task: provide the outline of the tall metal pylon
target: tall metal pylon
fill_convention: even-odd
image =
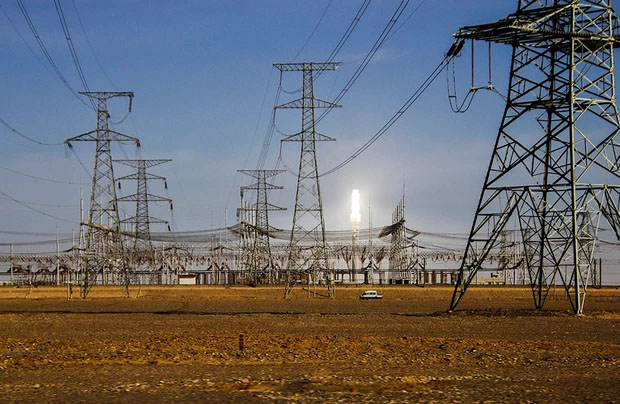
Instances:
[[[341,106],[314,97],[314,75],[327,70],[334,70],[342,64],[338,62],[327,62],[321,63],[306,62],[302,63],[279,63],[273,65],[282,72],[303,72],[302,98],[277,106],[276,109],[302,109],[301,132],[284,138],[282,142],[301,142],[301,147],[295,205],[289,248],[289,254],[286,271],[285,298],[289,296],[299,276],[304,272],[322,273],[326,276],[325,280],[328,286],[328,295],[333,297],[333,274],[329,266],[328,249],[325,238],[325,227],[322,202],[319,183],[319,173],[316,154],[316,142],[323,141],[334,141],[335,139],[317,132],[315,126],[315,110],[321,108],[335,108]],[[309,247],[313,250],[311,256],[303,256],[302,251],[302,246]]]
[[[245,256],[247,260],[244,265],[250,276],[251,281],[255,284],[259,283],[263,280],[270,282],[274,281],[276,267],[275,267],[270,244],[271,232],[277,229],[269,225],[269,211],[282,211],[287,209],[268,203],[268,197],[269,191],[283,189],[283,187],[274,185],[267,182],[267,178],[272,178],[285,171],[283,170],[239,170],[240,173],[244,174],[256,179],[255,183],[247,186],[243,186],[241,190],[252,190],[256,192],[256,200],[255,204],[240,208],[241,211],[250,210],[254,213],[250,216],[255,220],[248,226],[249,234],[249,245],[245,248],[250,248],[251,252]]]
[[[450,307],[455,308],[485,260],[496,247],[501,234],[513,219],[519,230],[536,309],[542,309],[551,286],[557,282],[562,282],[574,313],[582,314],[600,221],[603,217],[620,239],[620,185],[620,145],[616,139],[620,126],[615,96],[613,49],[620,46],[620,40],[617,34],[618,20],[609,0],[519,0],[516,12],[494,23],[462,28],[455,34],[456,38],[502,43],[512,46],[512,66],[506,106],[474,219]]]
[[[403,281],[410,278],[409,270],[408,266],[409,262],[407,251],[409,245],[406,234],[405,205],[405,196],[403,192],[403,195],[392,215],[392,225],[390,226],[391,234],[391,238],[389,258],[389,268],[393,277],[396,271],[398,273],[398,277]]]
[[[151,239],[150,230],[150,224],[168,224],[168,221],[154,217],[149,215],[149,202],[168,202],[172,205],[170,199],[148,193],[147,181],[152,180],[160,180],[164,182],[166,189],[167,185],[165,177],[147,173],[147,169],[159,165],[172,161],[171,159],[141,159],[137,160],[114,160],[114,162],[137,169],[135,173],[118,178],[119,184],[123,180],[135,180],[137,184],[137,188],[136,193],[119,198],[119,202],[136,202],[136,213],[133,217],[121,220],[121,223],[133,224],[135,237],[133,243],[134,261],[140,257],[146,258],[147,262],[154,263],[154,252]]]
[[[81,276],[81,297],[85,299],[90,288],[100,274],[105,278],[106,269],[118,275],[119,265],[123,283],[127,288],[129,280],[120,233],[120,222],[111,153],[111,142],[134,142],[139,148],[140,144],[139,139],[122,134],[109,128],[110,115],[107,106],[107,99],[119,97],[129,97],[129,103],[128,111],[131,111],[133,96],[133,92],[79,92],[97,102],[97,129],[65,140],[66,144],[72,148],[72,142],[95,142],[96,145],[88,222],[83,225],[87,225],[85,252],[84,257],[85,263]]]

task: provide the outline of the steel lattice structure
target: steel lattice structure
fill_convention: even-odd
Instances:
[[[303,72],[302,98],[277,106],[276,109],[302,109],[301,131],[296,134],[286,137],[281,141],[288,142],[301,142],[301,147],[293,224],[290,240],[285,297],[289,295],[300,274],[304,272],[321,272],[325,274],[328,287],[328,295],[333,297],[333,287],[328,258],[328,248],[325,238],[325,227],[319,181],[319,173],[316,154],[316,142],[323,141],[334,141],[335,139],[317,132],[315,125],[315,110],[319,108],[335,108],[340,106],[314,97],[314,76],[320,72],[335,69],[342,64],[338,62],[330,62],[318,63],[306,62],[308,63],[282,63],[273,65],[282,72]],[[302,254],[302,246],[309,247],[312,254]]]
[[[269,211],[282,211],[287,209],[268,203],[268,191],[284,189],[283,187],[274,185],[267,182],[268,178],[272,178],[285,171],[283,170],[239,170],[240,173],[244,174],[256,179],[256,183],[242,187],[242,191],[247,190],[252,190],[256,192],[256,204],[243,207],[238,210],[242,211],[251,210],[253,221],[249,224],[246,222],[248,238],[245,248],[249,249],[250,253],[244,256],[247,260],[244,265],[252,282],[257,285],[262,282],[269,283],[273,282],[277,270],[272,255],[270,242],[271,232],[277,229],[269,225]]]
[[[409,279],[408,268],[408,262],[407,251],[408,243],[406,235],[405,221],[405,196],[403,195],[392,215],[392,224],[390,227],[391,235],[391,239],[389,257],[389,269],[393,272],[398,272],[401,279]]]
[[[146,169],[172,161],[171,159],[151,159],[147,160],[141,159],[139,160],[114,160],[114,162],[137,169],[135,173],[118,178],[117,181],[128,180],[135,180],[137,184],[137,189],[135,194],[125,196],[117,199],[120,202],[136,202],[136,213],[133,217],[121,220],[121,223],[128,223],[134,225],[134,231],[135,235],[133,245],[134,258],[141,256],[146,257],[148,261],[154,262],[154,254],[150,232],[150,224],[169,224],[166,220],[156,218],[149,215],[149,202],[166,202],[171,203],[170,199],[148,193],[147,181],[152,180],[156,180],[167,181],[164,177],[148,173]]]
[[[513,219],[519,229],[536,308],[542,309],[551,286],[558,281],[562,283],[575,313],[582,313],[600,221],[604,217],[618,238],[620,227],[619,197],[620,145],[616,139],[620,126],[615,94],[613,50],[620,45],[617,34],[618,20],[609,0],[519,0],[517,12],[495,23],[462,28],[455,34],[456,38],[486,41],[512,45],[513,51],[509,90],[505,110],[486,176],[450,307],[455,308],[482,264],[496,246],[502,233]]]
[[[97,102],[97,129],[65,140],[66,145],[72,147],[71,143],[80,141],[95,142],[96,146],[88,221],[85,225],[87,226],[85,251],[85,265],[81,274],[81,296],[85,298],[91,285],[95,282],[100,273],[103,277],[106,269],[118,273],[119,265],[123,283],[127,285],[129,281],[120,232],[120,222],[111,153],[111,142],[134,142],[139,148],[140,140],[109,129],[109,120],[110,116],[107,106],[107,99],[119,97],[129,97],[129,111],[131,111],[133,92],[80,92],[84,95]]]

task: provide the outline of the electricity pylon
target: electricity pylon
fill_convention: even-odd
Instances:
[[[517,12],[495,23],[461,28],[455,38],[487,41],[511,45],[513,50],[509,92],[504,113],[476,212],[450,307],[455,308],[485,260],[496,246],[503,231],[513,219],[520,230],[526,266],[529,273],[535,307],[541,309],[553,283],[562,282],[574,313],[582,313],[600,220],[604,217],[620,239],[620,185],[620,145],[616,139],[620,126],[615,94],[613,52],[620,44],[617,34],[618,20],[609,0],[519,0]]]
[[[328,295],[333,297],[333,275],[329,266],[322,202],[319,183],[319,174],[316,153],[316,142],[323,141],[334,141],[335,139],[317,132],[315,126],[315,110],[319,108],[335,108],[340,106],[314,97],[314,75],[327,70],[334,70],[342,64],[338,62],[310,63],[281,63],[273,65],[282,72],[303,72],[303,87],[302,98],[277,106],[276,109],[302,109],[302,123],[300,132],[284,138],[282,142],[301,142],[301,148],[294,215],[289,247],[289,254],[286,272],[285,298],[289,296],[298,276],[304,272],[323,272],[328,286]],[[312,256],[308,257],[303,256],[301,250],[304,245],[313,249]]]
[[[81,278],[81,297],[85,299],[92,284],[96,282],[100,273],[105,283],[105,271],[109,268],[113,273],[117,272],[120,266],[122,281],[127,288],[129,280],[120,233],[120,223],[111,154],[111,142],[134,142],[139,148],[140,140],[109,129],[109,121],[110,115],[107,108],[107,99],[121,97],[129,97],[129,111],[131,111],[133,92],[79,92],[97,102],[97,129],[65,140],[66,145],[72,147],[71,142],[83,141],[88,142],[95,142],[96,146],[88,222],[83,224],[87,226],[85,252],[85,263]]]
[[[247,190],[252,190],[256,191],[256,200],[255,204],[240,208],[240,211],[251,210],[253,214],[250,216],[254,219],[252,223],[243,223],[248,229],[249,240],[246,247],[251,249],[250,254],[244,255],[247,260],[244,265],[253,283],[258,284],[260,280],[266,277],[271,282],[275,269],[270,243],[271,231],[278,230],[269,225],[269,211],[282,211],[287,209],[273,205],[268,202],[268,195],[269,191],[283,189],[283,187],[274,185],[267,182],[267,179],[274,177],[285,170],[239,170],[240,173],[244,174],[256,179],[256,183],[242,187],[242,191]]]
[[[171,159],[151,159],[147,160],[141,159],[139,160],[114,160],[114,162],[137,169],[135,173],[118,178],[120,188],[120,181],[125,180],[135,180],[137,183],[137,190],[135,194],[125,196],[117,199],[120,202],[136,202],[136,213],[133,217],[121,220],[121,223],[128,223],[134,225],[134,233],[133,250],[135,258],[142,256],[150,263],[154,263],[154,252],[151,240],[150,229],[150,224],[169,224],[166,220],[156,218],[149,215],[149,202],[167,202],[171,204],[171,199],[155,195],[148,192],[147,181],[152,180],[163,180],[167,189],[166,179],[163,177],[146,172],[146,169],[172,161]]]
[[[409,263],[407,251],[408,245],[408,241],[406,236],[405,203],[405,195],[403,194],[402,198],[399,202],[392,215],[391,236],[389,259],[389,266],[391,273],[398,272],[401,280],[410,279],[410,275],[408,265]]]

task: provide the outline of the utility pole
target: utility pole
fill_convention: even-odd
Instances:
[[[303,72],[303,93],[302,98],[277,106],[276,109],[302,109],[301,132],[284,138],[282,142],[301,142],[301,151],[299,165],[295,206],[289,246],[289,254],[286,271],[285,298],[289,296],[299,276],[305,271],[308,275],[312,273],[323,272],[328,289],[328,295],[332,298],[334,294],[333,283],[333,270],[329,267],[328,252],[325,236],[325,227],[319,181],[319,173],[316,154],[316,142],[323,141],[334,141],[335,139],[317,132],[315,125],[315,110],[321,108],[335,108],[341,106],[314,97],[314,76],[328,70],[335,70],[342,63],[337,62],[311,63],[281,63],[273,65],[282,72]],[[311,247],[314,251],[310,257],[303,255],[302,246]]]
[[[131,142],[140,147],[139,139],[125,135],[110,129],[109,124],[110,115],[107,106],[107,101],[112,98],[129,97],[129,106],[127,110],[131,111],[133,92],[79,92],[97,103],[97,129],[65,140],[68,147],[72,148],[72,142],[94,142],[96,146],[88,221],[83,225],[87,225],[85,253],[85,263],[80,284],[80,295],[85,299],[91,286],[96,283],[99,275],[104,273],[106,267],[114,267],[120,265],[126,292],[127,294],[129,278],[128,269],[125,260],[122,241],[120,235],[120,223],[111,152],[111,142]]]
[[[600,220],[603,216],[620,240],[619,179],[620,175],[619,142],[615,139],[620,130],[620,123],[615,96],[614,65],[614,49],[620,45],[617,29],[619,22],[609,0],[519,0],[516,12],[494,23],[461,28],[454,36],[460,40],[479,40],[510,45],[513,52],[510,85],[505,109],[477,208],[450,306],[453,311],[482,266],[485,259],[494,253],[503,232],[512,220],[518,223],[524,250],[525,263],[531,282],[534,305],[541,310],[557,275],[561,280],[573,310],[577,315],[583,312],[586,290],[592,267],[594,250]]]
[[[153,159],[147,160],[141,159],[139,160],[114,160],[114,162],[137,169],[135,173],[121,177],[117,179],[120,188],[120,181],[127,180],[135,180],[137,184],[137,188],[136,193],[119,198],[119,202],[136,202],[136,211],[135,216],[123,220],[120,222],[134,225],[133,254],[134,264],[138,262],[140,257],[145,258],[148,263],[153,267],[155,263],[155,256],[152,244],[150,232],[150,224],[156,223],[168,225],[167,221],[153,217],[149,215],[149,202],[169,202],[172,211],[172,202],[170,199],[155,195],[148,192],[147,182],[151,180],[162,180],[166,189],[167,189],[166,179],[164,177],[148,173],[146,169],[172,161],[171,159]]]
[[[287,209],[273,205],[268,202],[268,195],[269,191],[283,189],[283,187],[274,185],[266,181],[285,171],[283,170],[239,170],[240,173],[250,176],[257,181],[253,184],[242,187],[242,190],[251,190],[256,191],[256,201],[254,205],[241,208],[242,213],[251,210],[253,221],[248,226],[247,222],[241,224],[248,227],[249,239],[251,240],[248,246],[251,250],[251,253],[244,256],[249,260],[244,265],[253,283],[257,284],[264,278],[271,282],[275,268],[270,243],[271,231],[278,230],[269,225],[269,211],[282,211]]]
[[[56,285],[60,285],[60,267],[59,248],[59,237],[58,226],[56,226]]]
[[[14,273],[13,254],[13,245],[11,242],[10,247],[9,263],[10,269],[10,277],[11,285],[14,285]]]

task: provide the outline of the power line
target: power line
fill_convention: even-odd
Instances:
[[[68,147],[75,157],[80,165],[88,176],[92,175],[91,174],[86,167],[78,155],[74,148],[70,145]]]
[[[112,86],[112,87],[116,88],[117,87],[108,75],[104,69],[99,59],[96,54],[87,34],[76,5],[75,0],[72,0],[72,4],[78,21],[89,48],[94,58],[97,65]]]
[[[305,48],[308,44],[311,39],[314,35],[321,23],[331,5],[333,1],[334,0],[329,0],[329,1],[314,28],[310,34],[301,48],[294,57],[292,61],[295,61]]]
[[[58,234],[57,233],[45,232],[20,232],[16,231],[0,230],[0,234],[14,235],[27,236],[39,236],[50,237],[55,236]],[[64,237],[69,235],[71,233],[59,233],[61,235]]]
[[[70,204],[72,205],[64,204],[55,204],[36,202],[30,202],[22,201],[24,204],[38,206],[52,207],[61,208],[67,208],[71,207],[72,208],[78,206],[77,204]],[[5,200],[12,200],[6,197],[0,196],[0,199]]]
[[[326,62],[332,62],[345,44],[357,26],[362,17],[365,13],[372,0],[364,0],[356,13],[354,17],[342,36],[339,41],[330,54],[326,60]],[[291,91],[281,90],[285,93],[290,94],[299,93],[303,89],[299,88],[295,91]],[[322,70],[316,73],[315,78],[316,79],[322,74]]]
[[[60,244],[69,244],[73,242],[73,238],[61,238],[57,239],[53,239],[37,241],[25,242],[12,242],[8,243],[6,242],[0,243],[0,246],[28,246],[47,245],[59,243]]]
[[[275,107],[278,105],[281,92],[290,93],[282,89],[282,75],[280,75],[280,81],[273,106],[272,113],[259,159],[257,166],[257,169],[263,169],[274,132],[277,130],[275,123],[276,113]],[[335,47],[327,58],[327,62],[332,62],[348,40],[366,11],[372,0],[364,0],[351,22]],[[276,169],[278,168],[280,163],[283,163],[281,153],[282,149],[280,146],[280,154],[276,165]],[[322,71],[315,72],[315,79],[321,75]],[[291,170],[284,164],[288,171],[294,174],[294,171]],[[300,88],[293,92],[299,92],[303,89]]]
[[[10,125],[10,124],[1,118],[0,119],[0,123],[6,127],[13,133],[33,143],[44,146],[59,146],[64,144],[62,143],[50,143],[42,142],[23,134]]]
[[[439,75],[447,66],[449,62],[455,55],[447,55],[433,71],[402,106],[369,140],[350,156],[342,162],[336,166],[320,175],[325,176],[337,171],[345,166],[356,158],[366,150],[384,134],[389,130],[394,123],[417,101],[426,90],[436,79]]]
[[[42,40],[37,31],[35,26],[32,21],[28,13],[21,0],[16,0],[21,12],[24,17],[40,48],[45,57],[55,73],[63,84],[82,104],[90,108],[92,106],[85,102],[70,85],[63,75],[51,56]]]
[[[338,104],[340,100],[344,97],[351,87],[361,75],[376,53],[381,47],[386,40],[388,36],[408,5],[411,0],[402,0],[379,36],[357,69],[333,102],[333,104]],[[316,123],[320,122],[333,108],[333,107],[324,110],[316,120]]]
[[[60,184],[77,185],[79,185],[79,183],[72,182],[59,180],[40,177],[12,169],[5,167],[0,166],[0,169],[2,169],[13,173],[16,174],[28,177],[34,179],[38,180],[43,181]]]
[[[69,48],[72,59],[77,71],[79,77],[84,89],[84,91],[89,92],[90,90],[84,73],[76,51],[72,41],[68,26],[61,5],[60,0],[54,0],[54,4],[60,21],[65,38]],[[90,101],[94,109],[94,102],[91,98]]]
[[[403,26],[407,24],[407,23],[412,17],[416,15],[418,11],[422,6],[425,2],[427,0],[421,0],[419,4],[412,11],[399,26],[395,28],[391,34],[387,36],[386,41],[393,37]]]
[[[327,60],[329,62],[333,61],[336,56],[340,51],[349,38],[364,14],[366,10],[370,4],[372,0],[364,0],[347,29],[337,44],[328,57]],[[320,75],[319,71],[316,76]]]
[[[70,220],[58,217],[45,212],[31,206],[27,203],[16,199],[5,193],[1,191],[0,190],[0,195],[1,195],[14,202],[26,208],[42,215],[45,216],[49,217],[53,219],[65,222],[76,224],[77,222]]]
[[[4,8],[0,5],[0,9],[5,16],[16,33],[18,35],[30,52],[45,69],[52,74],[55,74],[50,70],[49,66],[45,65],[45,64],[26,40],[17,27]]]

